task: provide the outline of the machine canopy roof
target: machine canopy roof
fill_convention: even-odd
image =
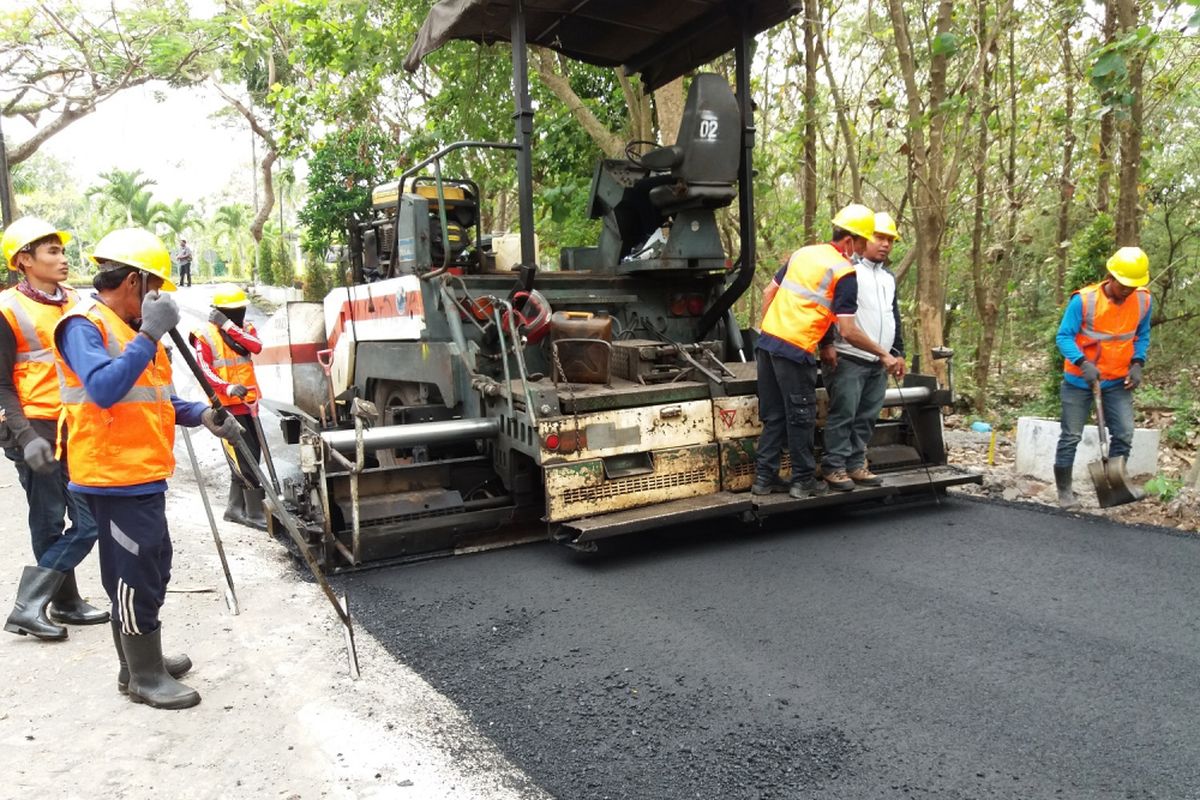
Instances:
[[[527,0],[524,4],[527,44],[547,47],[579,61],[602,66],[625,66],[629,73],[640,72],[647,89],[655,89],[735,48],[741,34],[737,16],[744,6],[748,16],[749,34],[754,35],[785,20],[800,10],[799,0]],[[414,72],[424,58],[451,40],[464,39],[486,44],[510,40],[512,3],[507,0],[441,0],[432,8],[406,58],[405,68]]]

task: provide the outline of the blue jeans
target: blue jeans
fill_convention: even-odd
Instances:
[[[842,357],[834,370],[825,369],[826,387],[829,394],[829,405],[824,430],[824,449],[823,466],[826,474],[843,469],[853,471],[866,465],[866,450],[882,407],[887,386],[887,374],[881,363],[864,364]]]
[[[785,443],[789,449],[793,482],[811,479],[815,471],[814,438],[816,415],[816,381],[818,370],[816,365],[804,365],[784,357],[757,350],[756,355],[759,416],[763,427],[756,447],[756,477],[770,482],[777,478],[780,466],[780,454]]]
[[[1076,450],[1084,427],[1091,413],[1093,403],[1092,390],[1077,387],[1064,381],[1061,386],[1060,393],[1062,406],[1061,417],[1061,432],[1057,447],[1055,462],[1055,467],[1070,467],[1074,465]],[[1110,441],[1109,457],[1128,456],[1131,450],[1134,428],[1132,392],[1121,385],[1101,389],[1106,425]]]
[[[97,539],[97,526],[86,501],[68,490],[68,478],[65,467],[61,462],[49,475],[36,473],[24,462],[21,448],[5,448],[5,454],[15,465],[20,483],[25,491],[28,505],[28,522],[34,556],[39,567],[65,572],[74,569],[88,555]],[[69,516],[71,525],[64,530],[64,516]]]

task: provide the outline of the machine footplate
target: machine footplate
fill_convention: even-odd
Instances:
[[[829,491],[820,496],[801,499],[795,499],[786,494],[752,497],[756,514],[761,517],[788,512],[802,508],[816,508],[850,504],[865,501],[877,500],[899,495],[917,495],[956,485],[982,482],[982,475],[956,467],[947,466],[918,467],[882,474],[883,485],[878,487],[860,487],[848,492]]]
[[[634,509],[610,513],[563,523],[557,535],[558,540],[576,544],[670,525],[674,525],[717,516],[735,515],[751,511],[753,507],[750,493],[717,492],[709,495],[677,500]]]

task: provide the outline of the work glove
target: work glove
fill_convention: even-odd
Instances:
[[[1092,361],[1085,360],[1079,365],[1084,379],[1090,385],[1095,385],[1099,383],[1100,379],[1100,374],[1096,365]]]
[[[37,437],[23,447],[23,456],[25,463],[34,471],[43,475],[52,473],[57,465],[54,455],[53,446],[45,438]]]
[[[241,427],[233,415],[226,412],[222,421],[218,422],[216,412],[212,409],[207,409],[202,413],[201,422],[209,431],[219,438],[234,442],[241,432]]]
[[[228,396],[240,399],[245,398],[248,392],[248,388],[242,384],[235,383],[227,385],[226,392]]]
[[[1125,380],[1125,388],[1132,390],[1138,388],[1142,380],[1143,365],[1139,362],[1135,362],[1131,364],[1127,377]]]
[[[209,322],[215,325],[219,328],[223,328],[231,322],[227,316],[218,309],[214,308],[210,313],[209,318]]]
[[[181,316],[177,305],[168,294],[159,291],[155,291],[146,294],[142,302],[142,321],[140,330],[156,342],[180,322]]]

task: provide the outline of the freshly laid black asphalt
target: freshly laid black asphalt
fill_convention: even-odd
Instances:
[[[718,524],[617,541],[597,555],[581,555],[553,545],[535,545],[347,576],[359,624],[468,712],[475,725],[538,784],[561,800],[715,798],[1200,798],[1200,539],[1001,505],[952,500],[944,504],[825,515],[770,531]]]

